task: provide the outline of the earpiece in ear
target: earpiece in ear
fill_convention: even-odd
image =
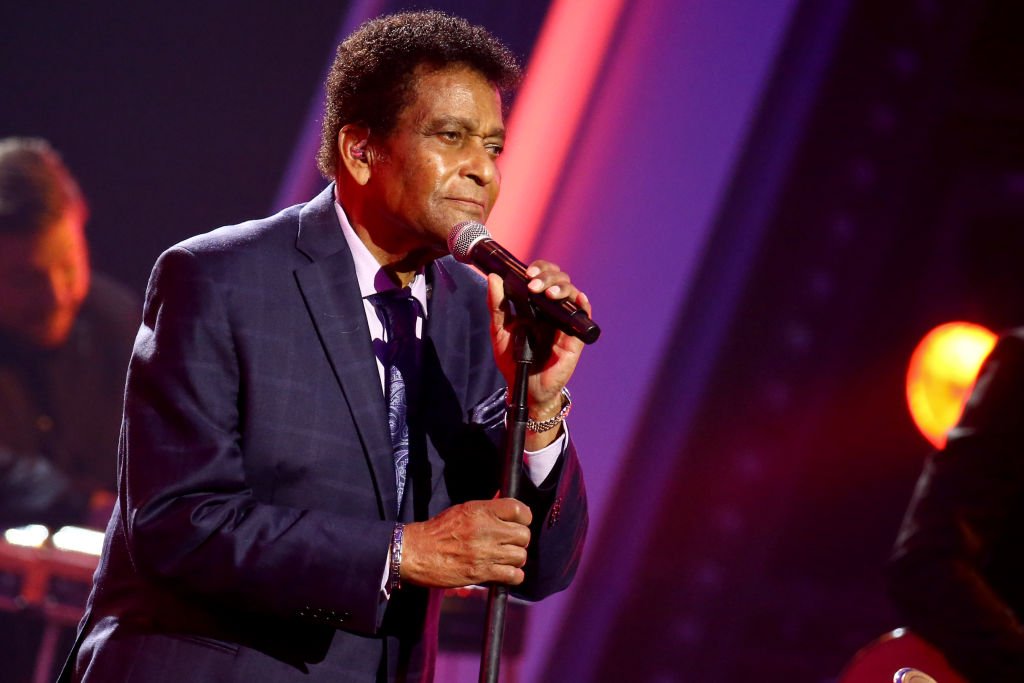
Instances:
[[[354,158],[362,160],[366,158],[366,144],[368,144],[364,141],[354,145],[351,149],[351,153]]]

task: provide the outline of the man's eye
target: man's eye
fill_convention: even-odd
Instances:
[[[450,142],[457,142],[460,138],[460,134],[456,131],[443,131],[438,134],[443,140]]]
[[[504,147],[499,144],[489,144],[485,146],[487,150],[494,158],[500,156],[503,151]]]

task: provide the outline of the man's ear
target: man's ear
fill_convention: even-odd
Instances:
[[[371,174],[371,163],[372,151],[369,145],[370,128],[357,124],[348,124],[339,129],[337,142],[339,154],[338,173],[347,172],[356,183],[364,185],[368,182]]]

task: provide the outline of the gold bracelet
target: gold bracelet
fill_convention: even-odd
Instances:
[[[540,433],[548,431],[562,423],[571,410],[572,402],[570,393],[565,386],[561,390],[563,401],[562,406],[558,414],[548,419],[541,421],[537,421],[528,417],[526,427],[527,430],[534,433]]]

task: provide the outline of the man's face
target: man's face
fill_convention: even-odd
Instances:
[[[459,64],[441,69],[417,71],[412,100],[399,114],[394,130],[383,142],[376,145],[376,154],[367,188],[370,228],[387,236],[387,248],[394,253],[422,250],[445,254],[447,234],[456,223],[469,220],[484,222],[497,199],[501,177],[495,162],[503,147],[505,134],[499,91],[479,73]]]
[[[0,235],[0,327],[5,332],[39,347],[50,348],[58,346],[66,340],[89,287],[89,266],[81,213],[71,209],[62,219],[37,233],[26,235]]]

